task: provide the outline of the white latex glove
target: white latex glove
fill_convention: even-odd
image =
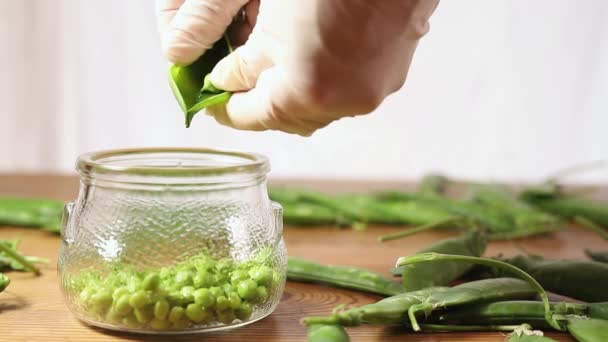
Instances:
[[[340,118],[368,113],[374,110],[384,99],[403,85],[418,41],[429,29],[428,19],[438,4],[438,0],[387,0],[379,1],[357,0],[261,0],[257,20],[247,42],[219,63],[209,78],[218,88],[236,92],[225,106],[209,107],[206,112],[215,117],[218,122],[238,129],[253,130],[279,130],[306,136]],[[206,11],[197,16],[210,17]]]
[[[217,41],[221,38],[235,16],[249,0],[156,0],[159,29],[163,51],[168,60],[179,65],[187,65],[193,62],[199,57]]]

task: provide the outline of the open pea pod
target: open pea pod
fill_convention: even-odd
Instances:
[[[204,53],[202,56],[193,63],[187,66],[172,65],[169,70],[169,79],[171,88],[176,99],[185,116],[185,121],[186,127],[189,127],[195,114],[201,110],[209,106],[226,103],[232,94],[216,87],[209,81],[208,76],[217,63],[223,58],[233,51],[227,36],[214,44],[212,48]]]

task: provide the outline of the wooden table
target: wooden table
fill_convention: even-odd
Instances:
[[[306,331],[298,322],[301,317],[328,314],[337,304],[360,305],[379,300],[376,296],[316,285],[291,282],[287,284],[283,297],[275,312],[263,320],[242,328],[219,334],[208,334],[179,337],[156,337],[110,332],[81,324],[71,315],[63,301],[59,288],[56,264],[59,240],[57,236],[42,231],[20,228],[1,227],[0,239],[17,238],[22,240],[20,250],[26,254],[49,258],[52,264],[42,268],[43,275],[38,277],[23,273],[9,273],[13,283],[0,296],[0,341],[112,341],[117,339],[155,341],[306,341]],[[410,238],[381,244],[376,241],[377,236],[394,231],[396,227],[370,227],[365,231],[343,230],[329,227],[309,228],[285,227],[285,237],[289,254],[326,263],[355,265],[386,273],[399,256],[411,254],[420,248],[438,239],[450,236],[449,232],[434,232],[421,234]],[[509,255],[524,252],[541,254],[551,258],[584,258],[582,247],[601,249],[606,249],[608,244],[587,231],[575,228],[570,228],[555,234],[516,242],[495,242],[490,245],[486,255],[504,254]],[[76,178],[53,176],[6,176],[0,176],[0,195],[45,196],[66,200],[74,198],[77,192],[78,182]],[[366,327],[348,328],[352,341],[504,341],[501,333],[405,333],[394,327]],[[331,182],[312,182],[311,185],[335,191],[374,189],[405,185],[377,182],[339,183]],[[547,333],[558,341],[573,341],[567,334]],[[600,195],[608,198],[606,191]]]

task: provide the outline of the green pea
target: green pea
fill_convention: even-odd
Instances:
[[[137,318],[132,315],[128,315],[122,319],[122,324],[125,326],[133,329],[141,327],[141,325],[137,319]]]
[[[175,306],[171,308],[168,319],[170,322],[175,323],[179,321],[183,316],[184,312],[184,310],[182,307],[178,306]]]
[[[194,301],[194,294],[195,288],[191,286],[186,286],[182,287],[180,292],[182,297],[187,301],[190,302]]]
[[[253,299],[256,297],[257,293],[256,288],[257,290],[257,283],[251,279],[247,279],[247,280],[242,281],[238,284],[237,289],[239,296],[244,299],[249,300]]]
[[[235,314],[232,310],[224,310],[222,311],[216,311],[217,319],[221,322],[225,324],[230,324],[237,318]]]
[[[152,319],[149,324],[152,329],[155,330],[165,330],[169,328],[170,324],[170,322],[160,319],[154,318],[156,319]]]
[[[117,287],[113,292],[112,297],[115,299],[121,298],[123,295],[128,294],[129,294],[129,290],[125,287]]]
[[[228,295],[228,299],[230,308],[233,309],[238,309],[241,305],[242,301],[238,293],[234,292],[230,292]]]
[[[92,295],[91,294],[90,301],[91,303],[94,308],[94,310],[98,312],[102,312],[108,309],[111,305],[113,300],[111,294],[108,292],[99,292],[101,293],[96,293]]]
[[[216,298],[220,296],[223,296],[224,294],[223,290],[219,287],[216,286],[209,288],[209,290],[214,297]]]
[[[231,274],[230,278],[230,282],[233,284],[236,284],[241,281],[246,279],[249,277],[247,271],[241,270],[236,270]]]
[[[88,301],[89,303],[90,298],[94,292],[94,291],[88,288],[84,288],[80,293],[79,296],[80,301],[84,304],[87,305]]]
[[[194,299],[195,303],[201,304],[204,307],[208,307],[212,306],[215,302],[215,298],[209,289],[203,288],[194,291]]]
[[[216,298],[216,306],[217,310],[222,311],[229,308],[230,307],[230,303],[226,297],[224,296],[220,296]]]
[[[236,310],[236,314],[239,320],[245,321],[248,320],[251,316],[253,311],[251,305],[247,303],[242,303],[242,304],[239,309]]]
[[[261,266],[252,268],[249,272],[249,276],[259,284],[268,285],[271,283],[273,277],[272,270],[268,267],[263,265]]]
[[[166,279],[171,277],[171,272],[169,268],[165,267],[164,267],[159,270],[159,277],[163,279]]]
[[[145,290],[153,290],[157,288],[159,284],[160,280],[160,278],[158,274],[154,273],[149,273],[144,279],[142,283],[142,288]]]
[[[127,280],[127,289],[132,293],[137,291],[140,287],[141,283],[140,279],[136,276],[135,275],[131,275]]]
[[[173,323],[172,322],[171,329],[176,330],[183,330],[189,327],[191,323],[190,322],[189,320],[185,319],[181,319],[177,321]]]
[[[196,323],[200,323],[204,321],[210,315],[205,311],[203,311],[203,307],[199,304],[193,303],[188,305],[185,311],[187,317],[191,320]]]
[[[180,285],[183,286],[191,285],[192,283],[192,278],[190,272],[185,270],[178,271],[175,277],[175,282]]]
[[[132,307],[136,309],[141,308],[151,303],[151,298],[148,292],[141,290],[139,290],[131,295],[130,298],[129,303]]]
[[[135,310],[134,308],[134,313],[135,317],[139,323],[145,324],[152,320],[153,316],[153,314],[150,310],[137,308]]]
[[[115,311],[123,315],[126,315],[131,312],[132,308],[132,307],[129,302],[130,302],[130,295],[128,294],[123,294],[115,303]]]
[[[257,293],[256,299],[261,302],[266,300],[268,297],[268,292],[265,286],[258,286],[256,291]]]
[[[154,315],[157,319],[164,320],[168,314],[169,312],[170,307],[168,302],[164,299],[160,299],[155,303],[154,308]]]

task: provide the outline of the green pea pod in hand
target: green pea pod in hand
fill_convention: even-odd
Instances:
[[[529,324],[523,324],[516,329],[507,337],[506,342],[556,342],[555,340],[547,337],[543,336],[544,335],[541,331],[537,330],[533,330]]]
[[[433,253],[426,253],[405,257],[398,258],[396,265],[400,266],[436,260],[447,260],[467,262],[501,269],[525,280],[510,278],[498,278],[481,280],[462,284],[454,287],[449,291],[431,296],[423,303],[410,307],[408,314],[412,327],[416,331],[421,330],[415,315],[423,313],[428,317],[435,309],[467,304],[508,299],[524,299],[531,296],[530,290],[537,292],[542,300],[545,310],[545,319],[549,325],[557,330],[564,330],[563,326],[554,319],[546,291],[537,281],[524,271],[510,264],[497,260],[468,256]]]
[[[287,280],[319,283],[337,287],[345,288],[387,296],[395,295],[404,292],[399,284],[382,275],[365,269],[347,266],[323,265],[303,259],[290,257],[288,260]]]
[[[403,293],[383,299],[378,302],[357,307],[342,311],[337,310],[330,316],[320,316],[306,317],[301,322],[306,325],[317,324],[338,324],[344,326],[357,326],[363,324],[397,324],[407,322],[407,310],[413,305],[421,303],[432,294],[450,289],[446,287],[433,287],[411,292]]]
[[[608,320],[595,319],[577,316],[567,316],[567,328],[571,335],[579,342],[603,342],[608,341]]]
[[[350,341],[348,335],[342,326],[338,325],[322,324],[313,324],[308,327],[307,338],[308,336],[308,342],[346,342]]]
[[[585,249],[585,254],[592,260],[597,262],[608,263],[608,251],[594,251],[587,249]]]
[[[459,278],[472,268],[473,265],[457,261],[435,261],[431,263],[415,264],[400,267],[402,272],[402,284],[405,291],[413,291],[434,286],[444,286]],[[481,256],[485,251],[487,243],[484,232],[480,229],[476,229],[461,236],[440,241],[420,250],[417,254],[432,252],[455,255]]]
[[[204,53],[202,56],[190,65],[184,66],[172,65],[169,70],[169,82],[173,93],[177,101],[185,115],[185,121],[186,127],[189,127],[195,114],[201,110],[209,106],[226,103],[229,100],[231,93],[217,88],[209,81],[208,76],[218,62],[233,51],[227,37],[225,37],[214,44],[212,48]]]
[[[590,302],[608,301],[608,293],[606,290],[606,284],[608,284],[608,264],[592,261],[566,260],[551,260],[536,256],[531,256],[520,255],[510,258],[501,258],[501,260],[517,267],[529,274],[541,284],[546,290],[565,296]],[[496,274],[503,274],[500,271]]]

